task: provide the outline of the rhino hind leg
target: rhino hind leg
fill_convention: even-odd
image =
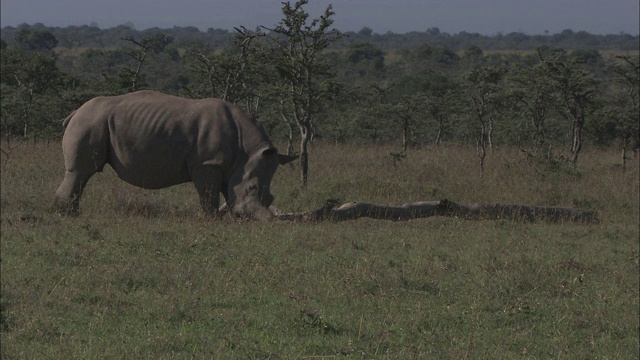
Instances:
[[[191,172],[191,177],[199,196],[202,208],[206,215],[213,215],[217,213],[220,205],[220,194],[222,189],[223,177],[222,171],[216,166],[208,165],[198,167]]]
[[[55,204],[56,210],[62,214],[68,215],[77,216],[79,212],[79,205],[83,190],[88,180],[93,174],[81,176],[76,172],[65,171],[65,175],[63,180],[56,192],[56,197]]]
[[[63,139],[63,150],[65,162],[65,174],[63,180],[58,188],[56,192],[55,206],[60,213],[71,215],[78,215],[80,201],[82,196],[83,190],[90,178],[97,172],[102,171],[106,161],[106,147],[93,144],[88,144],[85,142],[86,138],[81,138],[77,142],[72,139]]]

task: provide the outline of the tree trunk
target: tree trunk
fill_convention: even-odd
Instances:
[[[306,188],[308,177],[308,144],[312,133],[309,122],[304,124],[300,126],[301,135],[300,152],[301,176],[302,186]]]
[[[483,178],[484,172],[484,163],[486,156],[486,143],[487,137],[486,130],[486,126],[483,122],[481,129],[481,132],[477,147],[477,150],[478,156],[480,160],[480,178]]]
[[[581,132],[583,125],[583,121],[577,119],[573,121],[573,139],[571,148],[572,158],[572,163],[576,166],[577,162],[581,149],[582,149]]]
[[[522,205],[488,204],[460,204],[445,199],[438,201],[427,201],[405,204],[398,206],[389,206],[360,202],[346,203],[340,206],[336,200],[329,200],[318,210],[300,213],[281,213],[272,208],[276,219],[288,221],[302,221],[315,222],[328,220],[335,221],[353,220],[362,217],[367,217],[377,219],[398,221],[437,216],[446,216],[460,218],[468,220],[496,220],[500,219],[531,222],[540,220],[555,223],[567,222],[584,223],[600,223],[597,212],[589,210],[570,207],[546,207]]]
[[[622,171],[626,171],[627,158],[627,154],[630,141],[630,133],[626,130],[623,135],[623,139],[622,158]]]
[[[287,124],[289,128],[288,142],[287,147],[287,155],[293,155],[293,146],[294,132],[294,128],[292,124],[288,122],[287,123]]]
[[[440,144],[442,141],[442,137],[444,132],[445,122],[442,118],[439,117],[437,118],[438,122],[438,129],[435,141],[435,145],[440,145]]]
[[[489,149],[491,150],[493,149],[492,142],[493,125],[493,121],[491,117],[489,117],[488,122],[488,128],[486,134],[486,144],[487,144]]]
[[[288,135],[287,151],[287,155],[293,155],[293,149],[294,129],[294,125],[285,114],[283,110],[284,106],[282,106],[281,113],[282,118],[284,122],[287,126],[289,130]]]
[[[437,132],[437,133],[435,141],[435,145],[440,145],[441,141],[442,133],[442,128],[439,128]]]
[[[403,152],[406,152],[408,147],[409,137],[409,126],[407,121],[406,120],[403,124]]]
[[[27,139],[29,126],[28,127],[29,121],[29,113],[33,103],[34,93],[33,88],[33,84],[31,84],[29,91],[29,95],[28,97],[27,104],[25,105],[23,117],[24,123],[23,134],[23,138]]]

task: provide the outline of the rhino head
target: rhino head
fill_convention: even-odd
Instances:
[[[258,151],[249,157],[243,168],[237,169],[228,186],[227,199],[231,212],[236,215],[242,217],[251,217],[260,220],[266,220],[271,219],[273,215],[269,209],[274,199],[270,191],[270,187],[272,179],[278,166],[288,163],[296,159],[298,157],[279,154],[275,148],[270,147],[265,149]]]

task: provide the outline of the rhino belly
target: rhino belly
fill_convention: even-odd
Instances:
[[[117,144],[110,150],[109,162],[111,166],[121,179],[135,186],[150,189],[159,189],[191,181],[187,165],[188,153],[184,147],[168,140],[143,143],[138,142],[134,144]]]

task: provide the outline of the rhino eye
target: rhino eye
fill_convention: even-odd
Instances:
[[[253,184],[254,185],[250,185],[248,188],[249,193],[250,192],[254,192],[257,191],[257,185]]]

